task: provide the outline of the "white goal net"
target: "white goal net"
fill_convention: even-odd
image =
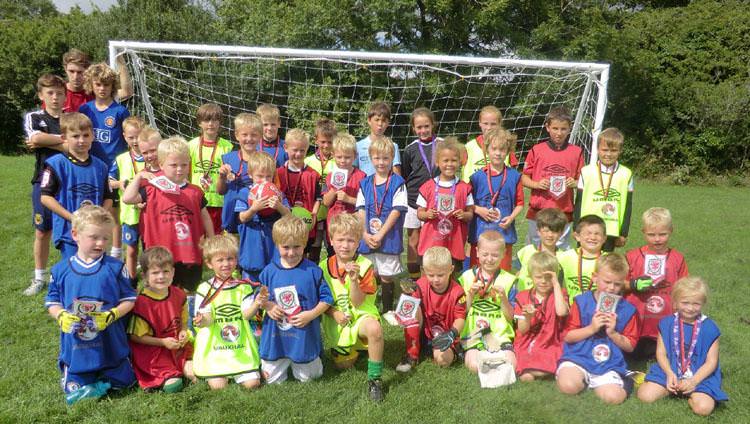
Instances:
[[[114,65],[116,56],[124,55],[133,79],[135,94],[127,103],[131,113],[140,115],[166,135],[182,135],[188,138],[198,134],[195,112],[202,103],[212,102],[221,105],[225,113],[225,137],[229,138],[233,117],[242,112],[253,112],[260,103],[271,103],[281,108],[282,136],[286,129],[300,127],[312,132],[316,118],[327,117],[335,120],[338,126],[360,139],[370,132],[366,124],[367,109],[372,102],[380,100],[390,103],[393,114],[388,135],[402,147],[415,137],[410,127],[410,114],[416,107],[425,106],[434,112],[437,122],[437,134],[442,137],[453,135],[466,142],[480,132],[477,121],[480,108],[492,104],[503,112],[503,126],[518,136],[516,152],[522,163],[531,146],[545,137],[543,125],[545,115],[552,107],[567,106],[572,112],[574,120],[571,142],[583,146],[588,160],[594,160],[596,153],[594,140],[600,131],[605,110],[609,65],[601,64],[452,56],[200,45],[119,41],[109,41],[110,61]]]

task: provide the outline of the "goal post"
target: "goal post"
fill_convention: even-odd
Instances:
[[[211,102],[221,105],[227,118],[222,123],[228,139],[234,116],[241,112],[253,112],[260,103],[273,103],[281,109],[282,131],[298,126],[312,133],[315,120],[322,117],[332,118],[340,128],[360,139],[369,133],[366,123],[367,108],[372,102],[380,100],[390,103],[393,112],[389,134],[402,148],[415,137],[410,127],[410,114],[416,107],[426,106],[436,115],[438,136],[455,135],[464,143],[479,134],[478,115],[482,106],[495,105],[503,113],[503,126],[518,136],[516,152],[522,162],[529,148],[545,136],[543,126],[545,114],[553,107],[566,106],[572,111],[574,118],[570,141],[584,148],[587,160],[596,161],[596,139],[601,129],[606,107],[609,65],[605,64],[481,57],[256,47],[122,41],[109,41],[109,64],[116,66],[116,56],[123,55],[133,80],[134,94],[127,104],[133,114],[141,115],[165,135],[182,135],[187,138],[198,134],[195,112],[202,103]]]

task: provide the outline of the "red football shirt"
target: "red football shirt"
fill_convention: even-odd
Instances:
[[[301,171],[291,171],[287,165],[277,168],[277,175],[279,182],[279,189],[283,192],[289,203],[290,207],[300,206],[311,212],[316,201],[320,200],[320,175],[313,169],[305,165]],[[315,238],[316,234],[316,227],[314,224],[308,238]]]
[[[517,373],[519,374],[532,369],[552,373],[556,372],[557,362],[562,353],[562,331],[564,327],[565,318],[556,315],[554,293],[550,293],[544,301],[540,302],[534,297],[532,300],[533,289],[523,291],[517,294],[514,309],[514,316],[519,317],[524,316],[522,309],[524,305],[533,303],[537,309],[530,323],[530,329],[524,335],[517,331],[514,343],[514,350],[517,356]],[[568,301],[567,295],[563,294],[566,305]]]
[[[526,158],[523,174],[528,175],[532,180],[536,181],[556,176],[569,177],[577,181],[584,163],[583,156],[583,150],[578,146],[566,143],[561,149],[556,149],[548,139],[533,146],[529,152]],[[568,215],[568,219],[571,220],[573,209],[573,188],[566,188],[562,194],[557,196],[549,190],[532,189],[527,218],[534,219],[537,211],[546,208],[552,207],[559,208]]]

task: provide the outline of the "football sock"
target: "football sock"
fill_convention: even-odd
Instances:
[[[382,297],[382,309],[384,313],[393,310],[394,285],[393,281],[387,281],[383,280],[382,283],[382,293],[381,291]]]
[[[407,267],[409,274],[410,278],[411,278],[416,281],[420,276],[420,268],[418,263],[407,263]]]
[[[368,370],[367,372],[368,376],[368,380],[373,380],[380,379],[382,375],[382,371],[384,363],[383,361],[373,361],[368,359]]]
[[[46,282],[48,278],[46,277],[48,277],[46,269],[35,269],[34,272],[34,280],[44,281]]]

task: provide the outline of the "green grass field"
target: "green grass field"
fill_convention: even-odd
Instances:
[[[341,373],[334,370],[329,361],[324,359],[325,373],[322,379],[305,385],[292,382],[251,392],[233,386],[222,392],[210,392],[206,384],[195,385],[176,395],[148,394],[136,389],[98,401],[88,401],[71,408],[65,406],[56,367],[58,332],[56,324],[47,316],[43,306],[43,294],[29,299],[20,293],[27,286],[33,267],[31,248],[33,232],[30,222],[30,186],[28,182],[34,158],[27,157],[0,157],[0,181],[6,182],[6,188],[0,192],[3,219],[0,294],[4,300],[0,315],[0,392],[0,422],[221,422],[353,422],[372,423],[437,422],[473,423],[496,422],[551,423],[562,422],[641,422],[676,423],[703,421],[690,413],[686,401],[671,399],[647,406],[632,397],[619,407],[604,406],[591,392],[571,397],[560,395],[551,381],[515,385],[509,388],[493,390],[480,389],[478,379],[460,365],[444,370],[424,361],[409,375],[398,375],[394,369],[403,351],[403,336],[395,327],[386,327],[385,381],[388,391],[384,404],[371,404],[366,395],[366,360],[362,356],[354,370]],[[650,206],[664,206],[672,210],[675,222],[672,245],[685,253],[691,273],[705,277],[712,288],[706,313],[717,322],[723,334],[721,341],[721,363],[724,374],[724,388],[732,400],[716,410],[710,420],[717,422],[750,423],[750,373],[746,364],[750,347],[750,305],[747,275],[750,270],[746,224],[750,202],[747,189],[716,187],[678,187],[637,181],[633,233],[627,248],[641,245],[640,214]],[[524,234],[526,225],[522,219],[517,226]]]

